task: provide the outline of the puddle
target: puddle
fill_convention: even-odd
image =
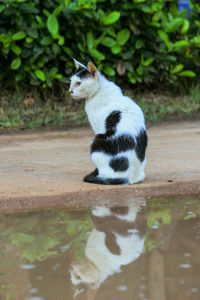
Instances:
[[[72,299],[93,300],[141,300],[186,300],[200,300],[200,197],[196,196],[179,197],[172,198],[144,200],[145,199],[125,199],[122,207],[95,207],[89,211],[67,211],[63,210],[0,216],[0,300],[68,300]]]

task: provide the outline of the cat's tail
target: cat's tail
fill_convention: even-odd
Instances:
[[[85,182],[97,184],[112,185],[124,185],[128,184],[128,179],[126,178],[103,178],[98,176],[98,170],[96,169],[95,171],[88,175],[84,177],[83,181]]]

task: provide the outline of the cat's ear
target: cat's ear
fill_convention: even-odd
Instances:
[[[87,299],[89,300],[93,300],[95,298],[97,291],[98,290],[88,290],[87,293]]]
[[[87,66],[87,68],[88,72],[94,76],[97,74],[97,69],[95,65],[91,62],[89,62]]]
[[[73,58],[75,66],[77,70],[80,69],[81,69],[85,68],[86,70],[86,66],[85,66],[74,58]]]

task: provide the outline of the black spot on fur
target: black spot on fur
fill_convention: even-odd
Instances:
[[[119,158],[116,158],[111,160],[109,165],[110,165],[111,168],[115,171],[125,171],[127,170],[129,166],[129,162],[127,158],[123,157]]]
[[[136,150],[136,153],[138,157],[141,162],[144,160],[145,156],[146,149],[147,145],[148,139],[146,132],[144,129],[142,129],[139,134],[136,138],[136,142],[137,142],[135,150]]]
[[[100,216],[91,215],[91,219],[92,223],[97,230],[100,231],[105,232],[106,235],[108,231],[109,232],[114,232],[123,236],[127,236],[132,233],[130,231],[134,229],[138,230],[138,234],[141,236],[145,235],[146,229],[146,220],[144,212],[143,208],[141,211],[139,211],[134,221],[127,221],[126,219],[122,220],[117,217],[116,215],[120,215],[116,212],[115,215],[110,216],[98,217]],[[127,212],[126,214],[119,214],[125,217],[128,213],[129,208],[127,207],[121,207],[120,209],[126,210]],[[113,211],[113,207],[111,210]]]
[[[124,215],[128,214],[128,207],[111,207],[110,209],[114,215],[115,214],[120,215]]]
[[[121,135],[115,138],[109,137],[105,134],[99,134],[97,135],[96,135],[91,145],[91,153],[96,152],[103,152],[107,154],[114,155],[119,154],[117,153],[123,152],[129,150],[133,150],[135,146],[135,142],[132,136],[128,135]]]
[[[81,79],[86,78],[90,76],[91,76],[91,75],[87,69],[88,68],[82,68],[76,73],[76,77],[77,76]]]
[[[112,254],[119,255],[121,254],[121,250],[119,246],[116,241],[116,237],[114,233],[110,232],[106,232],[105,243],[105,244],[108,249]]]
[[[106,131],[106,135],[109,136],[113,135],[116,131],[116,127],[117,123],[119,123],[121,115],[121,112],[119,111],[113,111],[106,119],[105,123]]]

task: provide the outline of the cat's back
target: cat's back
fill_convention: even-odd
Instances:
[[[114,114],[112,113],[118,111],[120,115],[119,122],[116,124],[117,134],[126,133],[130,133],[134,135],[138,133],[141,128],[145,129],[145,124],[144,117],[143,113],[141,109],[133,100],[126,96],[124,96],[119,86],[103,77],[102,78],[102,85],[101,89],[98,94],[93,97],[93,98],[86,102],[85,108],[88,118],[93,129],[97,133],[105,133],[106,130],[105,125],[108,118]]]

